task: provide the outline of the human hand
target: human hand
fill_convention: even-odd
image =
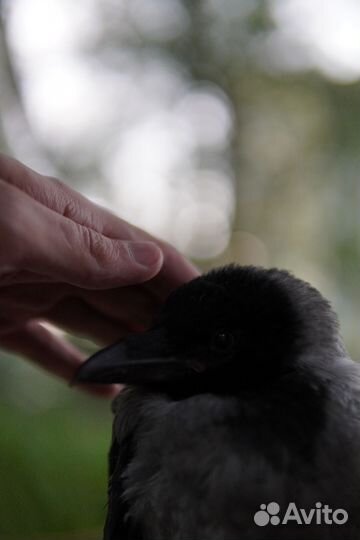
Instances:
[[[174,288],[198,275],[198,271],[170,245],[155,238],[115,216],[55,179],[40,175],[16,161],[0,154],[0,345],[33,361],[49,371],[69,381],[84,358],[82,353],[60,335],[43,326],[42,322],[47,321],[78,335],[90,338],[102,345],[115,341],[130,332],[145,329],[166,297]],[[94,393],[106,394],[114,393],[115,388],[90,388]]]

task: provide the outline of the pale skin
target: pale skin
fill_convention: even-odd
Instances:
[[[42,326],[44,321],[62,328],[76,335],[89,338],[103,346],[121,338],[131,332],[146,329],[164,300],[173,289],[197,276],[199,271],[170,245],[129,224],[103,208],[93,203],[57,179],[41,175],[15,160],[0,154],[0,347],[19,354],[69,382],[84,359],[84,355],[62,335]],[[91,392],[102,395],[114,395],[118,389],[114,387],[88,387]]]

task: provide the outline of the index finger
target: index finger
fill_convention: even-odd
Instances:
[[[0,154],[0,176],[6,181],[10,182],[42,204],[79,224],[92,229],[112,239],[123,239],[135,241],[151,241],[156,243],[162,250],[164,257],[163,265],[158,275],[146,284],[146,288],[151,290],[162,298],[166,297],[171,291],[180,285],[198,276],[200,271],[174,248],[167,243],[156,238],[135,226],[130,224],[103,208],[90,201],[80,194],[56,179],[41,175],[17,161],[4,155]]]
[[[28,195],[41,204],[78,224],[94,230],[112,239],[140,240],[150,236],[116,216],[106,209],[94,203],[56,178],[41,175],[14,159],[0,153],[0,177]]]

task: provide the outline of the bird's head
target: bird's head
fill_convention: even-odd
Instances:
[[[210,272],[182,286],[170,295],[159,316],[150,330],[141,334],[134,334],[122,341],[98,352],[81,367],[75,379],[79,382],[120,383],[178,391],[182,388],[185,392],[220,391],[253,387],[260,384],[267,384],[296,369],[299,358],[331,357],[339,343],[337,319],[329,304],[315,288],[284,271],[251,267],[228,266]]]

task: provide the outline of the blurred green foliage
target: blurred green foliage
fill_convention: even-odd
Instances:
[[[1,478],[0,501],[0,538],[59,539],[66,538],[83,539],[100,538],[106,510],[106,459],[111,433],[111,417],[108,404],[80,395],[74,390],[63,388],[63,384],[51,380],[30,366],[26,366],[25,373],[16,369],[8,375],[6,384],[11,393],[4,392],[0,404],[0,423],[1,443],[0,464]],[[79,531],[78,536],[68,536],[69,531]],[[19,361],[8,357],[9,363]]]

